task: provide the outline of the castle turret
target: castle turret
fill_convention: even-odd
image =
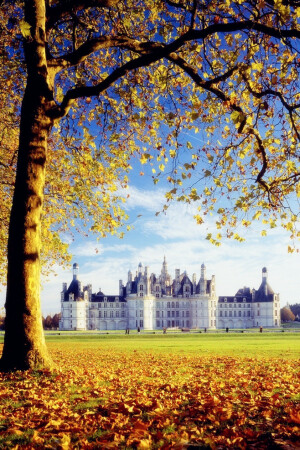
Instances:
[[[151,289],[150,286],[151,282],[150,277],[149,266],[146,266],[145,269],[145,284],[146,289],[145,294],[147,295],[151,293]]]
[[[268,294],[267,275],[268,276],[267,272],[267,268],[265,266],[262,270],[262,284],[265,296],[266,295]]]
[[[86,314],[87,304],[89,300],[89,289],[91,292],[92,286],[83,289],[82,284],[78,278],[79,266],[76,262],[73,265],[73,278],[68,288],[65,291],[65,285],[61,298],[62,302],[61,319],[60,325],[61,329],[65,329],[82,330],[86,329],[87,324],[86,323],[87,318]]]
[[[202,295],[206,294],[207,281],[206,276],[206,268],[204,264],[204,262],[201,266],[200,286],[200,294]]]
[[[74,263],[73,266],[73,280],[77,280],[78,278],[79,269],[79,265],[76,263]]]
[[[138,266],[138,275],[142,274],[142,272],[143,266],[141,262],[140,262]]]

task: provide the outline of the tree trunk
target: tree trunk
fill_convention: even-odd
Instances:
[[[8,249],[8,264],[6,310],[4,350],[0,364],[0,368],[8,370],[33,368],[51,365],[47,353],[43,334],[40,301],[40,259],[41,237],[41,217],[43,201],[43,192],[45,180],[45,168],[47,145],[47,139],[49,131],[49,121],[42,112],[42,104],[39,108],[33,107],[31,91],[35,88],[27,86],[22,108],[20,139],[17,171],[14,195],[10,221]]]
[[[14,195],[10,221],[8,247],[8,266],[4,349],[0,363],[0,370],[25,370],[31,368],[49,368],[52,364],[46,348],[42,325],[42,319],[40,301],[40,259],[41,237],[41,219],[45,178],[45,167],[47,151],[47,139],[53,124],[47,115],[47,109],[53,100],[52,93],[48,80],[45,47],[45,2],[38,0],[26,1],[25,16],[26,20],[31,26],[31,36],[25,40],[24,48],[28,74],[27,83],[22,105],[18,160]]]

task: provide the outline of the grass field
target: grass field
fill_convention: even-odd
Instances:
[[[114,351],[134,352],[135,351],[152,352],[155,354],[176,354],[184,353],[194,355],[226,355],[243,357],[247,356],[268,357],[296,358],[300,356],[300,333],[282,333],[278,332],[274,333],[270,332],[266,333],[225,333],[221,334],[213,333],[159,334],[140,334],[123,335],[110,334],[106,335],[92,334],[84,334],[80,336],[72,334],[59,335],[55,334],[47,336],[47,341],[50,347],[61,342],[71,347],[76,343],[76,348],[89,348],[110,349]]]
[[[75,448],[156,449],[225,449],[230,448],[253,449],[299,449],[300,399],[299,359],[300,333],[216,333],[124,335],[74,334],[54,334],[47,336],[47,344],[58,369],[53,372],[41,371],[22,373],[0,374],[0,448],[28,448],[71,449]]]

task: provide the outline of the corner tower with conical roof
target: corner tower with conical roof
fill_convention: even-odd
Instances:
[[[254,326],[271,327],[276,327],[280,326],[280,315],[279,294],[276,294],[268,282],[268,272],[266,267],[262,267],[262,281],[257,291],[253,289],[252,294],[252,299],[253,305],[252,310]]]
[[[217,315],[217,327],[222,329],[227,328],[231,329],[235,328],[239,329],[244,328],[265,327],[271,328],[280,326],[280,311],[279,294],[275,294],[268,282],[268,273],[265,266],[262,270],[262,282],[257,290],[244,287],[239,289],[234,296],[219,296],[218,300]]]
[[[65,330],[87,330],[87,311],[89,295],[89,289],[91,292],[91,286],[87,289],[82,289],[82,285],[78,278],[79,270],[79,265],[75,262],[73,265],[73,278],[68,288],[66,283],[63,283],[63,289],[61,295],[61,314],[60,329]]]

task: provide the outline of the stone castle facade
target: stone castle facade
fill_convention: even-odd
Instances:
[[[258,290],[247,288],[242,288],[232,297],[216,297],[215,282],[215,277],[207,278],[205,265],[202,264],[199,280],[194,273],[192,278],[176,269],[174,280],[169,273],[165,257],[159,275],[150,272],[148,266],[144,267],[140,262],[135,277],[129,270],[126,285],[119,281],[119,295],[106,295],[102,292],[93,293],[91,284],[83,287],[78,277],[79,265],[73,264],[73,279],[69,286],[64,282],[61,297],[61,313],[60,330],[123,330],[127,329],[160,330],[164,328],[211,329],[227,328],[280,327],[280,313],[279,294],[275,294],[267,281],[267,268],[262,269],[262,281]]]

